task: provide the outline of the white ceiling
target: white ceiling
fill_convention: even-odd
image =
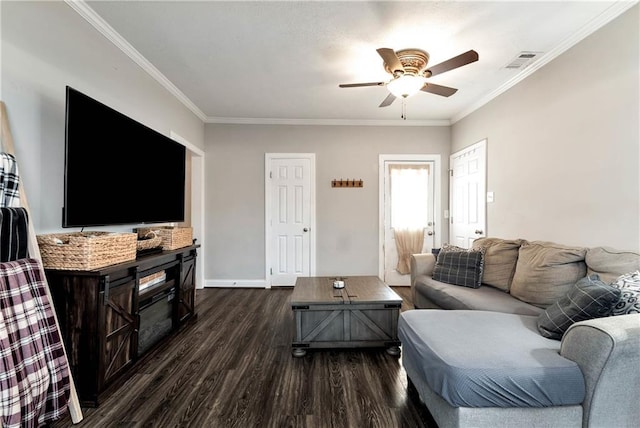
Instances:
[[[276,2],[254,1],[89,1],[83,6],[72,6],[110,37],[205,121],[227,123],[330,123],[445,124],[454,122],[516,83],[625,10],[635,2],[597,1],[503,1],[389,2],[367,1],[290,1]],[[449,98],[422,92],[406,100],[407,120],[401,121],[401,100],[385,108],[377,107],[388,93],[385,87],[339,88],[337,84],[389,80],[376,49],[382,47],[395,49],[419,48],[430,52],[430,66],[472,49],[479,53],[479,61],[434,77],[431,82],[460,89]],[[521,51],[543,52],[536,61],[523,70],[504,69]]]

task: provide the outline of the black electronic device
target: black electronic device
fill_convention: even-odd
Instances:
[[[174,140],[142,124],[106,105],[68,86],[66,92],[64,187],[63,227],[75,227],[134,224],[180,222],[185,220],[185,170],[186,148]]]

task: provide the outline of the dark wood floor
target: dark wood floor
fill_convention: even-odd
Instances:
[[[289,301],[292,288],[258,289],[222,289],[215,288],[197,291],[197,320],[151,353],[136,367],[126,383],[102,401],[98,408],[83,408],[84,422],[73,426],[69,419],[58,422],[53,426],[100,427],[136,427],[141,426],[174,427],[435,427],[433,420],[416,398],[408,396],[406,376],[400,359],[389,355],[383,350],[368,350],[312,351],[302,358],[292,358],[293,316]],[[402,310],[412,308],[408,287],[393,287],[404,299]]]

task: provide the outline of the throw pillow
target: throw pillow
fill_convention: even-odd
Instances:
[[[469,251],[468,249],[453,245],[445,243],[441,249],[441,251],[445,252],[448,251]]]
[[[585,261],[586,248],[571,247],[549,242],[535,241],[525,243],[520,247],[516,269],[510,290],[510,294],[520,300],[545,309],[567,293],[578,280],[586,276],[586,268]]]
[[[473,243],[473,248],[485,248],[484,266],[482,282],[506,292],[509,292],[515,271],[520,246],[526,241],[520,239],[512,240],[488,237],[475,239]]]
[[[477,288],[481,286],[484,261],[484,249],[476,250],[468,250],[456,247],[449,246],[445,246],[438,255],[433,273],[433,279],[439,281],[451,284],[473,288]]]
[[[575,322],[602,317],[609,316],[613,307],[620,298],[620,290],[601,281],[597,273],[579,280],[566,295],[558,300],[538,316],[537,327],[542,336],[553,339],[560,340],[568,328]]]
[[[640,271],[637,271],[619,276],[611,285],[620,290],[621,296],[614,306],[611,315],[621,315],[635,313],[640,313]]]

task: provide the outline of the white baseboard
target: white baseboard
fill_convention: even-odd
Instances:
[[[211,279],[207,279],[205,282],[205,288],[211,287],[212,288],[218,287],[219,288],[266,288],[266,280],[263,279],[259,280],[243,280],[225,279],[221,280]]]

